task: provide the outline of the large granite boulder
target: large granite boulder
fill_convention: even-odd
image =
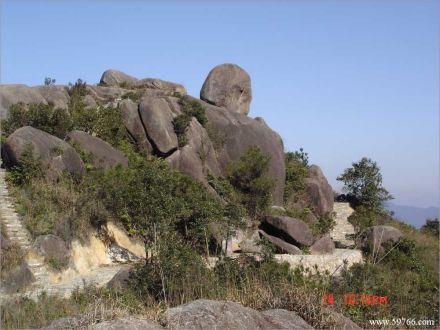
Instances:
[[[268,234],[262,230],[259,230],[259,233],[275,246],[278,249],[274,252],[286,253],[294,255],[300,255],[304,253],[296,246],[292,244],[288,243],[281,239],[277,237]]]
[[[101,77],[100,81],[100,85],[107,86],[121,86],[128,87],[136,85],[138,81],[138,79],[137,79],[117,70],[109,69],[104,72]]]
[[[14,104],[18,103],[29,104],[48,104],[44,97],[40,94],[38,90],[27,86],[22,84],[11,84],[9,85],[0,85],[0,119],[6,119],[9,113],[9,108]]]
[[[306,185],[308,200],[308,205],[314,210],[317,215],[322,216],[328,214],[333,211],[334,196],[332,188],[329,184],[327,180],[319,166],[315,165],[311,165],[309,168],[309,176],[306,180]]]
[[[250,105],[252,99],[251,82],[249,75],[243,69],[236,65],[232,64],[223,64],[218,66],[217,66],[210,71],[202,87],[200,94],[200,98],[205,101],[216,106],[223,107],[231,111],[243,114],[248,114]]]
[[[305,246],[309,247],[313,244],[314,240],[313,234],[307,224],[302,221],[302,220],[285,216],[266,216],[262,224],[261,225],[261,229],[268,234],[282,239],[286,242],[294,245]]]
[[[260,148],[262,152],[271,157],[268,174],[275,182],[275,188],[273,194],[273,204],[279,206],[283,205],[283,200],[285,176],[284,149],[282,139],[278,134],[268,127],[266,123],[260,118],[253,119],[243,115],[229,111],[226,109],[214,106],[202,101],[192,98],[202,104],[205,109],[210,129],[210,135],[216,135],[218,139],[222,139],[222,145],[216,149],[218,163],[222,174],[226,175],[227,166],[230,161],[236,160],[243,156],[251,146],[256,146]]]
[[[79,156],[73,148],[69,144],[62,140],[43,131],[29,126],[25,126],[18,129],[11,134],[6,140],[2,149],[2,158],[7,167],[11,167],[20,164],[20,160],[23,153],[29,148],[32,152],[33,157],[40,162],[44,170],[49,178],[56,178],[66,171],[73,175],[78,176],[84,174],[85,170],[84,164]]]
[[[128,166],[128,160],[121,151],[114,148],[108,143],[97,137],[92,136],[83,131],[75,130],[67,134],[70,141],[78,144],[80,148],[84,150],[87,153],[91,155],[91,160],[93,164],[96,168],[107,169],[113,167],[117,165]]]
[[[174,93],[182,96],[187,94],[187,92],[184,86],[180,84],[175,83],[154,78],[146,78],[139,80],[137,84],[137,88],[141,88],[163,90],[161,91],[167,92],[168,95],[173,95]]]
[[[120,109],[122,113],[122,116],[125,127],[129,136],[136,144],[140,150],[147,153],[151,153],[153,150],[153,148],[147,137],[145,129],[140,118],[139,111],[139,105],[131,100],[129,99],[124,99],[120,104]]]
[[[162,98],[156,98],[146,97],[141,100],[139,107],[140,116],[154,151],[161,156],[167,156],[176,150],[178,146],[178,141],[177,136],[174,131],[173,122],[173,113],[168,102]]]
[[[70,254],[70,252],[65,242],[59,237],[55,235],[50,234],[48,235],[42,235],[37,237],[33,245],[33,250],[39,255],[45,258],[45,260],[55,260],[62,264],[67,264]]]
[[[157,330],[164,329],[162,326],[153,321],[139,318],[132,316],[123,317],[111,320],[103,321],[99,323],[89,326],[88,329],[93,330]]]
[[[270,310],[263,313],[230,301],[196,300],[186,304],[173,308],[167,310],[163,317],[163,322],[167,324],[167,328],[172,329],[184,329],[188,330],[195,329],[251,329],[255,330],[264,329],[313,329],[303,319],[293,312],[278,310]]]
[[[215,149],[204,127],[198,122],[196,118],[192,118],[187,131],[188,143],[183,147],[172,154],[167,160],[172,167],[186,174],[203,183],[206,183],[206,178],[207,172],[217,177],[221,174]]]
[[[311,255],[312,254],[320,255],[323,254],[331,254],[334,252],[335,248],[335,244],[329,234],[327,234],[322,237],[316,240],[310,248]]]
[[[25,288],[35,282],[35,278],[28,266],[26,262],[24,262],[14,268],[1,278],[1,283],[0,292],[2,292],[10,294],[18,292],[22,289]]]
[[[54,108],[59,108],[67,111],[70,97],[65,86],[53,85],[49,86],[39,86],[33,87],[41,94],[48,104],[54,106]]]
[[[404,235],[400,230],[391,226],[379,225],[365,229],[357,238],[356,241],[356,245],[364,249],[369,249],[383,253],[388,245],[396,244]]]
[[[316,216],[320,217],[328,215],[333,211],[334,197],[333,191],[322,171],[318,165],[310,165],[308,176],[305,180],[306,187],[305,192],[299,200],[300,201],[287,200],[287,204],[291,207],[298,208],[310,208]]]
[[[282,309],[272,309],[265,311],[261,312],[266,319],[268,321],[273,324],[272,329],[287,329],[285,330],[294,329],[302,330],[311,329],[315,329],[307,323],[295,312]]]

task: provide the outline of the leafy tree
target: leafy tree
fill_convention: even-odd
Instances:
[[[425,225],[422,226],[421,230],[432,234],[437,237],[439,236],[439,219],[435,218],[437,219],[427,219]]]
[[[382,209],[383,203],[384,202],[393,198],[391,194],[382,186],[382,176],[377,163],[368,158],[364,157],[358,163],[352,163],[352,167],[345,169],[343,173],[336,180],[342,181],[345,185],[343,189],[347,192],[349,198],[355,201],[355,204],[374,209]]]
[[[275,186],[274,180],[267,176],[267,174],[270,162],[270,157],[263,154],[261,150],[256,146],[252,146],[248,150],[241,158],[230,163],[227,170],[227,177],[232,186],[240,193],[242,204],[245,205],[249,215],[253,217],[258,217],[262,215],[270,205],[272,200],[272,192]]]

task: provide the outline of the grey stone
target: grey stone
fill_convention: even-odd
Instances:
[[[126,99],[121,102],[119,106],[122,113],[123,121],[126,129],[129,135],[134,141],[136,143],[140,150],[150,154],[153,149],[146,135],[146,133],[139,115],[138,109],[139,105],[131,100],[130,99]]]
[[[145,78],[140,80],[139,80],[136,85],[138,89],[139,88],[156,89],[168,92],[171,95],[175,93],[183,96],[187,94],[187,92],[184,86],[180,84],[175,83],[154,78]]]
[[[306,323],[304,319],[299,316],[296,312],[284,310],[285,309],[270,309],[272,310],[263,311],[262,314],[273,326],[271,329],[284,329],[288,330],[293,329],[315,329],[307,323]]]
[[[162,98],[154,98],[146,97],[141,100],[139,108],[140,117],[148,135],[150,143],[152,143],[153,148],[160,156],[166,156],[176,150],[178,146],[178,142],[177,137],[174,131],[173,123],[173,116],[168,102]]]
[[[173,153],[167,160],[174,169],[178,170],[207,185],[206,176],[208,172],[215,176],[219,176],[221,174],[218,162],[217,163],[216,153],[211,141],[204,127],[194,118],[192,118],[187,133],[188,141],[187,145]]]
[[[307,192],[309,200],[309,206],[314,210],[317,215],[322,216],[329,214],[333,210],[334,198],[333,191],[322,171],[317,165],[311,165],[309,169],[309,178],[306,179]]]
[[[137,317],[131,316],[126,317],[104,321],[93,325],[89,327],[89,329],[96,330],[154,330],[165,329],[155,322],[150,320],[142,319]]]
[[[350,319],[342,314],[335,311],[331,311],[331,316],[335,324],[334,323],[334,327],[335,329],[348,330],[362,330],[362,328],[360,327]]]
[[[356,240],[356,244],[360,247],[364,249],[370,247],[376,251],[382,253],[384,252],[387,244],[395,244],[404,236],[402,232],[398,229],[391,226],[379,225],[368,228],[361,233]]]
[[[322,237],[315,241],[315,242],[310,248],[311,255],[312,254],[319,254],[317,255],[326,254],[331,254],[333,253],[335,249],[335,245],[332,239],[329,234],[327,234]]]
[[[106,285],[107,288],[112,289],[121,289],[127,287],[131,271],[133,267],[131,265],[127,265],[127,266],[120,269],[114,276]]]
[[[285,252],[294,255],[300,255],[304,253],[299,249],[299,248],[294,245],[290,244],[279,238],[268,234],[266,233],[262,230],[259,230],[260,234],[267,239],[279,249],[278,251],[281,250],[281,253]]]
[[[308,246],[312,245],[314,240],[313,235],[306,223],[301,220],[285,216],[266,216],[263,223],[261,227],[264,231],[270,235],[278,237],[283,238],[286,242],[294,244],[296,243],[302,246]]]
[[[74,149],[66,142],[58,138],[40,130],[29,126],[25,126],[14,131],[6,140],[2,149],[2,157],[5,164],[9,167],[20,164],[20,159],[27,146],[30,145],[34,158],[42,163],[43,169],[50,178],[56,178],[65,171],[76,176],[84,174],[85,168],[81,159]]]
[[[49,105],[53,105],[55,108],[59,108],[67,111],[70,98],[65,86],[55,85],[50,86],[40,86],[34,87],[43,97]]]
[[[124,85],[128,87],[136,85],[138,81],[138,79],[137,79],[117,70],[110,69],[105,71],[102,75],[99,83],[105,86],[117,86]]]
[[[18,292],[23,289],[35,282],[35,278],[28,266],[24,261],[22,264],[9,271],[7,275],[2,279],[1,284],[2,290],[7,293],[14,293]]]
[[[210,71],[202,87],[200,94],[201,99],[211,104],[228,109],[231,111],[243,114],[248,114],[250,105],[252,99],[251,82],[249,75],[240,67],[234,64],[223,64],[218,66],[217,66]]]
[[[167,328],[172,329],[250,329],[270,329],[274,326],[259,312],[231,301],[214,301],[201,299],[173,308],[167,310],[164,315],[164,320],[167,324]]]
[[[45,260],[54,259],[62,263],[65,263],[69,260],[70,252],[66,244],[60,237],[50,234],[48,235],[42,235],[37,237],[33,245],[33,249],[37,252],[38,255],[45,257]]]
[[[68,134],[68,138],[73,142],[77,143],[85,152],[89,153],[92,157],[92,161],[93,165],[97,168],[107,169],[119,165],[128,166],[128,160],[121,151],[114,148],[108,143],[97,137],[92,136],[82,131],[74,130]]]
[[[279,206],[283,205],[283,199],[285,179],[285,169],[283,143],[280,136],[268,127],[264,122],[250,118],[241,114],[232,112],[225,109],[214,106],[200,100],[192,98],[200,103],[206,109],[206,113],[211,130],[215,130],[222,140],[222,147],[216,151],[219,165],[222,175],[226,175],[228,163],[238,159],[246,153],[249,147],[256,146],[260,148],[262,152],[271,158],[268,171],[268,176],[275,180],[275,188],[272,195],[273,203]]]
[[[9,109],[12,105],[17,103],[30,104],[48,104],[44,97],[40,94],[38,90],[32,88],[22,84],[11,84],[9,85],[0,85],[0,119],[4,119],[8,117],[9,113]]]

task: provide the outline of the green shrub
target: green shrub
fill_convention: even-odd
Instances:
[[[348,220],[355,228],[357,232],[360,232],[367,228],[375,225],[378,223],[379,211],[375,209],[369,208],[362,206],[360,206],[356,208],[354,213],[348,218]]]
[[[186,145],[188,141],[186,136],[186,132],[193,117],[197,119],[201,125],[207,124],[208,120],[206,116],[205,109],[198,101],[192,100],[187,97],[181,97],[179,100],[180,108],[183,113],[174,118],[173,123],[174,130],[178,138],[179,147],[182,147]]]
[[[173,119],[173,127],[178,139],[178,143],[179,147],[181,147],[185,146],[188,142],[188,140],[186,136],[186,132],[189,126],[190,120],[191,122],[191,117],[184,113],[177,116]]]
[[[240,193],[240,198],[242,203],[246,208],[249,215],[255,218],[261,216],[267,212],[268,208],[271,204],[272,198],[272,192],[275,186],[273,179],[269,178],[267,174],[270,162],[270,157],[263,154],[259,148],[254,146],[249,148],[245,155],[239,159],[228,164],[227,173],[227,177],[232,186]]]
[[[191,117],[195,117],[199,122],[200,124],[204,126],[208,121],[205,108],[197,101],[184,96],[179,99],[179,103],[181,107],[181,111]]]
[[[50,105],[38,104],[32,104],[28,106],[21,103],[11,105],[9,117],[1,122],[3,132],[1,133],[7,136],[14,132],[17,129],[24,126],[31,126],[63,139],[65,138],[67,134],[72,128],[72,121],[68,112],[62,109],[56,108]]]
[[[437,219],[427,219],[425,224],[421,227],[421,231],[428,233],[430,233],[436,237],[440,236],[439,235],[439,220]]]
[[[304,152],[302,148],[298,151],[285,153],[285,158],[286,176],[284,196],[285,202],[290,204],[293,202],[297,202],[303,195],[305,191],[306,185],[305,180],[308,175],[308,154]]]
[[[43,177],[44,176],[42,165],[40,161],[34,157],[33,152],[33,145],[29,143],[26,144],[22,153],[19,160],[19,164],[15,165],[8,171],[7,176],[7,180],[16,185],[23,185],[29,183],[32,179],[37,178]]]

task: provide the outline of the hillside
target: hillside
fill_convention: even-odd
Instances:
[[[397,222],[380,208],[370,208],[338,199],[319,166],[308,163],[308,155],[304,151],[286,152],[281,137],[261,119],[249,117],[252,98],[251,77],[235,64],[221,64],[210,71],[201,89],[199,98],[188,95],[183,85],[154,78],[136,78],[115,70],[105,70],[98,84],[92,85],[80,80],[67,86],[55,85],[49,79],[44,86],[0,85],[1,147],[2,166],[0,175],[1,268],[1,324],[3,328],[60,327],[190,329],[219,327],[251,329],[334,328],[356,329],[371,327],[369,320],[404,315],[437,322],[438,260],[438,238],[428,232],[421,232]],[[389,304],[346,304],[346,292],[385,297]],[[395,277],[396,268],[401,276]]]

